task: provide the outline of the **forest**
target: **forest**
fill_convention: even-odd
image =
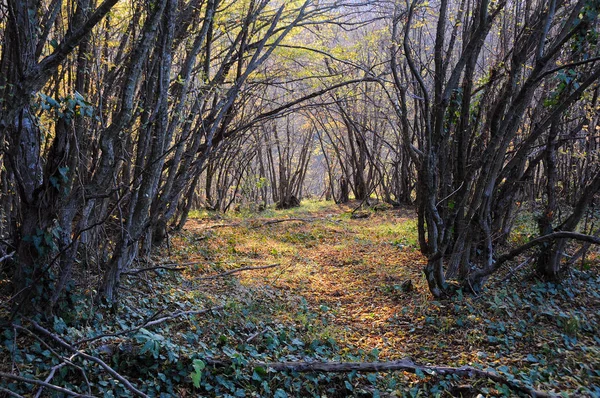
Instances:
[[[600,0],[0,0],[0,397],[589,397],[600,397],[600,48]]]

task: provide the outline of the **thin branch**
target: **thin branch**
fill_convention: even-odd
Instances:
[[[57,370],[67,365],[66,361],[59,364],[54,366],[53,366],[49,374],[45,380],[44,381],[44,382],[49,383],[53,378]],[[44,386],[40,386],[39,390],[38,391],[35,396],[35,398],[39,398],[44,390]]]
[[[259,270],[273,268],[280,265],[279,263],[275,263],[277,264],[273,264],[262,266],[251,267],[251,266],[239,268],[222,273],[215,275],[199,278],[197,279],[202,280],[209,280],[227,276],[236,273],[253,270]]]
[[[122,275],[136,275],[145,272],[154,271],[160,269],[162,269],[170,271],[183,271],[187,269],[186,267],[172,267],[163,265],[160,265],[152,267],[138,269],[134,269],[124,272],[122,272]]]
[[[540,81],[547,76],[555,73],[559,71],[564,69],[582,65],[595,62],[600,61],[600,57],[593,57],[588,59],[576,62],[568,63],[549,70],[541,74],[536,80],[536,81]]]
[[[531,263],[534,258],[535,257],[530,257],[524,261],[520,264],[514,268],[511,269],[508,275],[501,280],[497,281],[495,285],[498,286],[502,285],[513,277],[517,272],[518,271],[530,263]]]
[[[57,358],[62,361],[63,364],[67,364],[79,370],[87,384],[89,392],[91,396],[91,389],[90,384],[84,369],[77,365],[72,362],[74,358],[78,355],[77,353],[73,355],[69,358],[65,358],[57,352],[43,339],[34,333],[30,330],[20,325],[12,324],[13,328],[20,330],[25,332],[37,340],[41,344],[45,347]],[[45,381],[48,382],[53,378],[49,376]],[[50,374],[53,375],[54,372],[54,367]],[[41,390],[44,388],[40,388],[40,392]]]
[[[122,330],[117,332],[104,334],[81,340],[77,341],[73,346],[80,346],[80,345],[105,338],[116,337],[135,332],[143,328],[149,327],[188,315],[197,315],[215,311],[222,310],[225,306],[217,306],[206,309],[189,311],[179,311],[161,318],[154,319],[162,310],[156,313],[141,325],[131,328]]]
[[[253,340],[260,335],[265,333],[269,331],[269,328],[264,328],[266,329],[260,330],[258,331],[253,334],[246,339],[246,343],[250,343]]]
[[[445,201],[458,192],[463,186],[465,182],[466,181],[462,181],[459,187],[451,193],[439,201],[438,202],[436,205],[436,207],[438,206]]]
[[[66,342],[58,336],[39,325],[38,323],[32,320],[29,320],[30,322],[36,330],[51,338],[61,346],[66,349],[74,353],[78,353],[83,358],[96,363],[111,375],[122,383],[130,391],[136,395],[144,398],[148,398],[148,395],[139,390],[134,386],[125,378],[118,373],[111,367],[102,360],[78,350]]]
[[[153,326],[162,323],[181,317],[192,315],[197,315],[220,310],[224,309],[226,307],[223,305],[220,306],[212,307],[208,309],[198,310],[184,311],[180,311],[173,314],[147,323],[145,327]]]
[[[522,245],[499,257],[495,264],[496,268],[505,262],[510,260],[515,257],[528,250],[543,243],[560,239],[569,239],[587,242],[594,244],[600,245],[600,237],[574,232],[562,231],[556,232],[541,236],[530,241]]]
[[[82,26],[64,39],[56,48],[56,50],[51,54],[43,59],[39,64],[39,73],[45,79],[40,82],[40,86],[46,81],[45,77],[49,77],[62,62],[76,47],[83,38],[96,26],[118,1],[119,0],[105,0],[94,12]]]
[[[249,229],[255,229],[270,225],[286,222],[291,222],[295,221],[304,222],[310,222],[322,219],[317,217],[312,217],[310,218],[291,218],[275,219],[266,221],[260,224],[256,224],[248,226]],[[231,227],[237,227],[244,226],[246,223],[233,223],[231,224],[217,224],[207,227],[207,229],[211,229]]]
[[[3,392],[7,394],[12,397],[23,398],[25,397],[14,392],[3,387],[0,387],[0,392]]]
[[[258,123],[264,120],[277,115],[287,109],[306,101],[323,95],[329,92],[348,85],[364,82],[377,82],[378,79],[370,77],[360,79],[356,79],[336,84],[314,92],[285,104],[274,109],[260,114],[247,123],[228,132],[229,136],[238,132],[246,130]]]
[[[4,261],[13,257],[14,256],[16,252],[12,252],[12,253],[5,255],[1,257],[0,258],[0,263],[4,262]]]
[[[546,242],[554,241],[560,239],[571,239],[590,243],[600,245],[600,237],[593,236],[575,232],[562,231],[558,231],[534,239],[502,255],[489,267],[478,270],[472,273],[468,279],[469,284],[472,281],[489,276],[501,267],[506,262],[511,260],[526,251],[532,248],[540,245]]]
[[[77,397],[94,398],[93,396],[87,395],[79,394],[71,390],[61,387],[42,381],[36,379],[32,379],[4,372],[0,372],[0,377],[35,385],[42,386],[49,389],[59,392],[68,396]]]

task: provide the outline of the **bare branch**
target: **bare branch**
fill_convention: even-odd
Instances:
[[[38,323],[32,320],[29,320],[35,329],[53,340],[64,348],[74,353],[78,353],[82,357],[88,360],[96,363],[105,370],[112,376],[118,380],[130,391],[136,395],[141,397],[148,398],[148,395],[139,390],[135,387],[125,378],[118,373],[102,360],[78,350],[53,333],[39,325]]]
[[[225,306],[217,306],[206,309],[187,311],[179,311],[161,318],[153,319],[160,311],[141,325],[131,328],[112,333],[104,334],[90,338],[80,340],[73,345],[78,346],[83,344],[102,339],[107,338],[120,336],[135,332],[143,328],[147,328],[162,323],[182,317],[190,315],[196,315],[203,314],[214,311],[222,310]]]
[[[71,390],[61,387],[42,381],[36,379],[32,379],[4,372],[0,372],[0,377],[13,380],[18,381],[29,384],[32,384],[44,387],[67,395],[68,396],[75,397],[94,398],[90,395],[79,394]]]
[[[204,277],[198,279],[200,280],[209,280],[218,278],[245,271],[255,270],[259,270],[273,268],[280,265],[279,263],[275,263],[277,264],[272,264],[263,266],[249,267],[251,266],[245,267],[243,267],[232,270],[220,274]]]
[[[38,85],[43,85],[47,79],[81,41],[112,8],[119,0],[105,0],[94,12],[82,26],[74,32],[66,37],[57,47],[53,53],[42,60],[39,64],[38,75],[36,78]]]

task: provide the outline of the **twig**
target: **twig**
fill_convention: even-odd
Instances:
[[[534,258],[535,257],[529,257],[529,258],[517,266],[513,269],[511,269],[509,273],[506,277],[499,281],[494,284],[497,286],[502,284],[511,279],[516,273],[519,270],[531,262]]]
[[[302,222],[309,222],[321,219],[318,217],[313,217],[311,218],[291,218],[275,219],[266,221],[262,223],[248,226],[249,229],[255,229],[270,225],[275,224],[286,222],[291,222],[295,221]],[[246,226],[248,223],[233,223],[229,224],[217,224],[210,226],[206,227],[207,229],[211,229],[231,227],[237,227]]]
[[[16,251],[15,253],[14,251],[9,254],[3,255],[5,256],[0,257],[0,263],[1,263],[8,259],[12,258],[15,255]]]
[[[193,261],[195,262],[179,263],[173,263],[161,264],[161,266],[166,267],[185,267],[193,265],[198,265],[203,264],[206,262],[204,261]]]
[[[600,237],[593,236],[575,232],[563,231],[558,231],[546,235],[540,236],[500,256],[491,266],[481,269],[479,269],[471,274],[470,279],[482,278],[488,276],[497,270],[506,262],[511,260],[526,251],[543,243],[563,239],[570,239],[600,245]]]
[[[358,206],[354,208],[351,212],[351,214],[354,214],[357,210],[361,208],[365,202],[369,205],[370,205],[369,200],[370,196],[374,193],[377,186],[381,183],[382,179],[381,177],[377,183],[378,184],[374,184],[371,189],[367,194],[362,200]]]
[[[212,307],[208,309],[200,310],[184,311],[180,311],[173,314],[147,323],[145,327],[153,326],[170,320],[185,316],[191,315],[195,315],[204,314],[209,312],[221,310],[225,308],[223,304],[222,306]]]
[[[157,311],[145,320],[143,324],[133,328],[122,330],[118,332],[101,334],[90,338],[83,339],[73,343],[73,346],[77,347],[83,344],[98,340],[109,337],[116,337],[133,332],[137,331],[146,326],[148,322],[152,321],[154,319],[161,313],[166,309],[162,308]]]
[[[258,270],[271,268],[281,265],[278,263],[274,264],[272,264],[263,266],[249,267],[251,266],[245,267],[243,267],[232,270],[222,273],[215,275],[199,278],[197,279],[202,280],[209,280],[218,278],[245,271],[254,270]]]
[[[240,223],[235,223],[231,224],[217,224],[210,226],[207,227],[207,229],[212,229],[230,227],[237,227],[243,225]]]
[[[67,365],[66,361],[61,363],[57,365],[56,365],[51,369],[50,373],[44,381],[44,382],[49,383],[55,375],[56,371],[57,370]],[[38,391],[35,396],[35,398],[39,398],[43,392],[44,386],[40,386],[39,390]]]
[[[61,387],[42,381],[36,379],[32,379],[3,372],[0,372],[0,377],[31,384],[42,386],[49,389],[60,392],[69,396],[78,397],[91,398],[95,397],[88,395],[79,394],[71,390]]]
[[[249,343],[254,339],[260,335],[265,333],[270,330],[268,329],[270,328],[265,328],[264,330],[258,331],[250,336],[246,339],[246,343]]]
[[[436,207],[440,205],[443,202],[448,199],[455,194],[463,187],[464,183],[464,180],[457,189],[439,201],[438,202],[436,205]]]
[[[102,360],[78,350],[63,340],[58,336],[39,325],[38,323],[30,319],[29,321],[35,329],[54,340],[64,348],[74,353],[77,353],[84,358],[88,360],[96,363],[109,373],[112,376],[121,382],[128,390],[141,397],[148,398],[148,395],[139,390],[135,387],[125,378],[118,373]]]

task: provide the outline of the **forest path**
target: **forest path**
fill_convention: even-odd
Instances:
[[[466,331],[456,334],[447,334],[454,323],[449,317],[443,317],[441,329],[431,322],[432,310],[435,316],[445,313],[445,305],[433,306],[422,271],[426,259],[418,251],[416,217],[413,209],[405,208],[359,211],[365,218],[353,218],[352,211],[358,204],[336,205],[330,202],[311,202],[300,208],[224,218],[199,214],[187,223],[184,236],[196,247],[185,258],[184,262],[198,262],[197,273],[188,276],[194,280],[240,268],[279,264],[274,268],[247,271],[228,276],[254,292],[265,292],[265,287],[273,290],[276,299],[287,303],[274,316],[278,322],[299,323],[289,312],[302,298],[319,316],[310,326],[315,338],[332,338],[348,350],[357,349],[367,352],[377,349],[381,359],[396,359],[412,356],[437,363],[463,363],[477,359],[477,352],[466,337]],[[196,287],[220,297],[234,295],[231,284],[225,280],[212,279],[196,282]],[[440,339],[431,339],[431,334],[442,335],[443,344],[453,343],[451,349],[440,350]],[[402,287],[404,282],[412,284],[409,290]]]

